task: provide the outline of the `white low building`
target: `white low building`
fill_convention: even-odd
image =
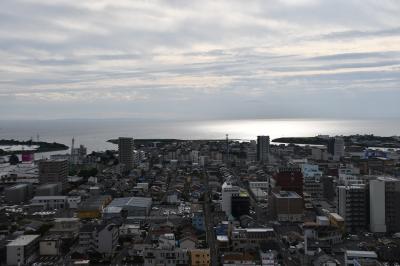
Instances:
[[[365,251],[347,250],[345,253],[345,265],[348,266],[369,265],[379,265],[377,259],[378,257],[375,251]]]
[[[35,196],[31,201],[31,206],[40,207],[44,210],[48,210],[63,209],[68,208],[68,197],[66,196]]]

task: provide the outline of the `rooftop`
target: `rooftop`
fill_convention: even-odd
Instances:
[[[396,178],[392,177],[384,176],[379,176],[381,177],[377,177],[377,180],[385,182],[400,182],[400,180]]]
[[[57,200],[62,199],[60,200],[65,200],[69,197],[67,196],[35,196],[32,200],[32,201],[39,200]]]
[[[93,196],[85,201],[81,203],[80,207],[79,208],[80,211],[90,210],[97,209],[101,208],[105,204],[111,199],[111,196],[107,195],[101,195],[97,196]]]
[[[333,218],[338,221],[344,221],[343,216],[342,218],[339,214],[335,213],[329,213],[329,215]]]
[[[349,257],[355,257],[372,258],[376,258],[378,257],[376,253],[377,252],[371,251],[366,251],[350,250],[346,250],[346,255]]]
[[[107,213],[110,214],[112,213],[116,214],[121,213],[122,209],[122,207],[109,206],[105,208],[104,207],[103,213]]]
[[[151,198],[141,197],[126,197],[124,198],[117,198],[112,201],[109,205],[109,207],[118,207],[129,206],[146,207],[151,206],[152,202],[152,200]]]
[[[295,192],[293,191],[281,191],[278,193],[273,193],[276,198],[293,198],[293,199],[297,198],[301,198],[301,196]]]
[[[23,246],[27,245],[36,239],[40,237],[40,235],[22,235],[20,236],[14,240],[10,242],[7,246]]]
[[[217,235],[217,241],[224,242],[229,242],[229,240],[228,236],[224,235]]]

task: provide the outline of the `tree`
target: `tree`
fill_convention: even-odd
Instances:
[[[13,154],[9,157],[9,162],[11,165],[15,165],[19,163],[19,159],[17,155]]]

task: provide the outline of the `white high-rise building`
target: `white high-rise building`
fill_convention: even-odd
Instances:
[[[400,214],[400,207],[399,203],[400,195],[400,180],[390,177],[379,177],[375,180],[371,180],[369,184],[370,192],[370,231],[379,233],[392,232],[398,232],[400,228],[399,222]]]
[[[257,160],[261,162],[268,162],[269,158],[270,144],[270,137],[268,136],[258,136],[257,139]]]
[[[369,186],[370,184],[370,228],[371,232],[386,232],[385,215],[385,183],[378,180],[371,180]]]
[[[328,141],[328,153],[330,154],[332,159],[336,161],[339,161],[341,157],[343,157],[345,154],[345,143],[343,138],[341,137],[337,137],[333,138],[330,138]]]
[[[222,186],[222,198],[221,207],[228,217],[231,215],[232,207],[232,196],[235,195],[239,195],[240,191],[240,189],[238,186],[234,186],[228,181],[229,182],[224,182]]]

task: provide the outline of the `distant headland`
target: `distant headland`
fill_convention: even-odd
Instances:
[[[69,147],[63,144],[54,142],[52,143],[41,141],[34,141],[30,140],[26,141],[22,141],[11,139],[12,140],[2,139],[0,141],[0,156],[15,154],[20,154],[26,151],[31,151],[36,153],[41,152],[45,152],[60,151],[69,149]]]

